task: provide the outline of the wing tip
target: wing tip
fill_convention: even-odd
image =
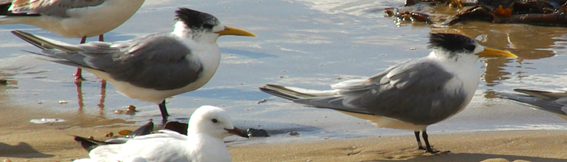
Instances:
[[[32,34],[19,30],[13,30],[10,32],[19,38],[33,45],[34,46],[39,48],[43,50],[47,49],[47,47],[43,46],[42,43],[41,43],[34,39],[41,39],[37,37]]]
[[[290,100],[294,100],[299,99],[299,97],[288,94],[283,91],[281,91],[281,89],[287,89],[283,86],[271,84],[267,84],[258,88],[263,92],[274,95],[275,96]],[[280,90],[278,90],[279,88]]]

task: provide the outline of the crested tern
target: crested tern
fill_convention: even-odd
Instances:
[[[418,143],[418,148],[433,153],[437,152],[431,148],[426,131],[427,126],[444,120],[462,111],[470,102],[479,83],[480,73],[475,64],[479,57],[518,57],[511,53],[481,46],[472,38],[459,34],[431,33],[429,41],[430,54],[426,57],[405,61],[390,67],[384,71],[368,78],[344,81],[330,86],[333,90],[313,90],[270,84],[260,87],[261,91],[298,103],[314,107],[332,109],[347,112],[356,116],[363,116],[378,127],[413,130]],[[420,131],[425,143],[425,148],[423,147],[419,136]]]
[[[176,21],[174,29],[171,33],[157,33],[151,34],[126,41],[114,42],[91,42],[84,44],[72,45],[51,40],[20,31],[12,31],[16,36],[41,49],[42,53],[30,52],[43,56],[54,58],[54,62],[82,68],[111,83],[117,91],[128,97],[158,104],[164,121],[169,117],[165,104],[165,98],[198,89],[209,81],[216,71],[220,63],[220,50],[216,42],[217,38],[224,35],[257,36],[252,33],[223,25],[217,18],[209,14],[185,8],[181,8],[176,11]]]
[[[37,27],[65,37],[81,38],[81,44],[85,42],[87,37],[99,36],[99,41],[103,41],[103,34],[109,32],[122,24],[130,18],[141,7],[145,0],[54,0],[0,0],[0,15],[6,15],[0,18],[0,25],[5,24],[23,24],[32,25]],[[83,80],[80,67],[74,75],[77,81]]]

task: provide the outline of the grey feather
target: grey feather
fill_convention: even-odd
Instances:
[[[455,114],[463,108],[466,95],[463,89],[457,89],[456,92],[448,93],[444,89],[444,85],[455,76],[446,71],[441,67],[433,62],[423,59],[417,59],[400,63],[387,70],[372,77],[365,81],[352,83],[353,85],[341,86],[339,94],[325,97],[310,97],[305,95],[301,96],[299,91],[291,96],[288,92],[278,91],[284,94],[275,95],[294,101],[294,102],[322,108],[329,108],[344,111],[378,115],[397,119],[403,121],[419,125],[429,125],[443,120]],[[263,91],[267,92],[271,87],[273,92],[279,89],[273,89],[274,86],[265,86]]]
[[[346,93],[342,93],[342,97],[332,99],[330,103],[342,103],[344,107],[360,109],[365,108],[372,114],[393,118],[415,124],[429,125],[445,119],[458,112],[463,105],[465,94],[462,90],[453,94],[446,93],[443,87],[454,75],[447,72],[437,65],[432,62],[425,61],[424,59],[421,59],[399,64],[380,75],[375,76],[366,90],[350,91]],[[390,78],[385,76],[391,76]]]
[[[530,90],[518,89],[514,89],[516,91],[524,93],[529,95],[520,94],[516,94],[499,92],[495,93],[499,96],[522,103],[531,105],[535,108],[553,113],[564,115],[567,115],[567,113],[561,109],[567,105],[566,98],[567,96],[561,96],[567,94],[563,93],[556,93],[541,91]]]
[[[57,44],[46,47],[44,42],[49,42],[37,37],[30,37],[34,35],[19,31],[13,31],[17,36],[43,49],[41,56],[56,58],[55,62],[77,67],[94,69],[108,73],[114,80],[128,82],[136,86],[160,90],[167,90],[181,88],[195,81],[203,70],[199,58],[192,54],[192,51],[175,38],[168,36],[168,33],[151,34],[146,36],[123,42],[108,43],[104,42],[91,42],[84,44],[74,46]],[[65,48],[65,52],[60,50]],[[31,52],[35,54],[39,53]]]

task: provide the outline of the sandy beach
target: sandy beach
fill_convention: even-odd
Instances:
[[[567,160],[567,131],[551,130],[533,130],[529,131],[488,131],[430,134],[430,140],[435,149],[439,150],[443,153],[435,154],[425,153],[421,150],[417,150],[415,140],[411,131],[406,135],[343,139],[327,139],[311,142],[303,142],[272,144],[247,144],[231,146],[229,148],[233,161],[371,161],[418,161],[422,162],[435,161],[459,161],[466,162],[489,161],[495,162],[518,161],[550,162]],[[1,118],[0,123],[5,123],[0,134],[0,156],[2,160],[8,159],[13,162],[20,161],[70,161],[74,159],[88,157],[88,153],[77,143],[73,139],[71,135],[92,136],[96,139],[106,139],[105,134],[126,129],[132,130],[137,128],[132,123],[121,120],[96,119],[74,122],[72,115],[66,114],[58,114],[64,117],[70,118],[69,122],[46,124],[37,125],[26,122],[24,118],[14,119]],[[46,116],[47,112],[22,110],[2,109],[0,113],[10,113],[14,115],[37,116]]]
[[[376,137],[349,139],[331,139],[317,142],[270,145],[231,146],[230,150],[234,161],[417,161],[421,162],[438,161],[456,161],[467,162],[490,161],[498,162],[523,160],[537,162],[566,161],[567,153],[563,150],[567,149],[567,131],[495,131],[493,132],[476,132],[441,134],[430,134],[430,140],[435,148],[445,153],[435,154],[425,153],[421,150],[417,150],[414,137],[410,134],[401,136]]]

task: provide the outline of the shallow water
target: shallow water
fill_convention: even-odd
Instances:
[[[336,111],[304,107],[259,91],[257,87],[270,83],[313,89],[328,89],[328,85],[347,79],[355,79],[373,75],[398,62],[408,59],[426,56],[429,52],[426,43],[429,32],[457,32],[476,38],[483,45],[494,48],[508,50],[518,55],[519,59],[481,59],[477,65],[483,73],[479,87],[470,105],[463,111],[450,119],[428,127],[429,133],[442,132],[523,129],[567,129],[565,122],[552,114],[531,109],[526,106],[493,97],[493,91],[510,91],[514,88],[523,88],[547,90],[563,90],[566,68],[567,28],[534,26],[518,24],[492,24],[480,22],[463,23],[448,27],[433,27],[424,23],[401,23],[383,15],[383,8],[401,6],[404,1],[383,1],[361,0],[345,2],[338,0],[321,0],[315,1],[295,0],[262,1],[254,0],[189,2],[182,0],[160,1],[148,0],[136,15],[120,27],[105,35],[106,41],[119,41],[154,32],[169,32],[172,28],[174,10],[179,7],[187,7],[213,14],[226,25],[254,32],[259,38],[229,36],[218,39],[222,54],[221,66],[211,81],[199,90],[179,95],[168,100],[168,109],[173,118],[180,120],[186,119],[195,108],[206,104],[224,107],[230,114],[237,126],[245,128],[259,128],[268,130],[273,136],[269,138],[259,138],[251,140],[239,140],[239,143],[267,143],[332,138],[344,138],[400,134],[409,134],[409,131],[377,128],[365,121]],[[49,118],[58,118],[58,114],[77,114],[73,120],[107,120],[124,119],[119,122],[99,122],[106,124],[129,124],[123,121],[137,121],[140,125],[150,118],[158,121],[161,117],[155,104],[127,98],[119,94],[109,84],[102,98],[99,79],[85,71],[86,80],[82,84],[82,103],[78,102],[77,90],[72,78],[75,68],[41,60],[21,50],[39,51],[32,46],[10,34],[10,30],[22,30],[69,43],[77,43],[79,39],[65,38],[25,25],[2,25],[0,29],[1,47],[0,62],[0,77],[10,80],[9,86],[0,86],[0,109],[26,109],[49,110],[54,113],[45,114]],[[114,114],[115,110],[124,108],[129,105],[136,105],[138,112],[134,115]],[[440,14],[456,11],[444,7],[420,8]],[[290,137],[286,134],[293,130],[299,131],[300,136]],[[267,102],[257,104],[265,98]]]

